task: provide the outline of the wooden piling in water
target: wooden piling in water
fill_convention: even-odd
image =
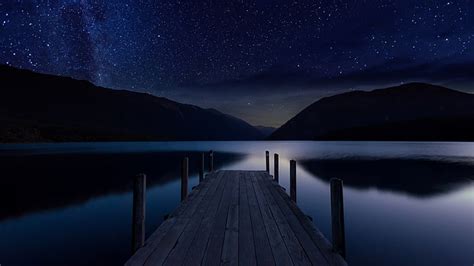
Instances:
[[[223,264],[238,265],[291,265],[348,266],[342,257],[331,249],[327,241],[320,232],[272,179],[269,174],[263,171],[235,171],[221,171],[207,175],[205,180],[198,189],[193,190],[187,200],[183,202],[168,220],[163,223],[141,249],[124,264],[128,266],[149,265],[188,265],[192,264],[213,265]]]
[[[189,172],[188,169],[189,161],[188,157],[184,157],[186,158],[183,158],[181,170],[181,201],[183,201],[187,198],[188,192],[188,176]]]
[[[290,160],[290,199],[294,202],[296,203],[296,161],[294,160]]]
[[[214,170],[214,161],[213,163],[214,154],[212,150],[209,153],[209,163],[208,168],[209,166],[209,171],[211,174]]]
[[[140,248],[144,246],[145,238],[145,208],[146,202],[145,198],[146,192],[146,174],[140,174],[134,177],[133,186],[133,202],[132,225],[132,255]]]
[[[204,171],[205,157],[204,153],[201,153],[201,158],[199,172],[199,183],[201,183],[203,181],[204,177]]]
[[[342,180],[336,178],[330,179],[331,204],[331,209],[332,231],[332,243],[334,251],[338,252],[341,256],[345,258],[346,254],[345,245],[345,237],[344,218],[343,195],[343,184]]]
[[[279,180],[279,156],[276,152],[274,155],[274,179],[278,184]]]
[[[264,152],[266,153],[266,172],[269,173],[270,173],[270,158],[269,151]]]

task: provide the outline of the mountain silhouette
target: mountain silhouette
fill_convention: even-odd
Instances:
[[[129,152],[120,153],[97,152],[46,154],[38,154],[34,155],[26,154],[0,154],[0,159],[2,163],[2,175],[11,178],[0,178],[0,221],[11,217],[15,217],[34,212],[60,208],[81,203],[96,197],[130,191],[133,186],[131,177],[135,176],[137,172],[144,172],[147,176],[147,187],[152,187],[156,185],[175,181],[180,178],[180,162],[185,155],[190,159],[189,176],[196,176],[200,161],[201,152],[192,151],[160,152]],[[213,161],[217,170],[225,165],[242,160],[242,154],[219,152]]]
[[[329,183],[331,178],[338,178],[343,180],[345,186],[361,189],[376,189],[409,195],[413,197],[426,198],[450,193],[464,187],[468,184],[474,183],[474,164],[460,160],[456,162],[439,160],[421,159],[393,158],[361,158],[327,159],[312,159],[299,161],[300,165],[314,176]]]
[[[267,137],[271,135],[276,129],[277,128],[266,126],[255,126],[255,128],[256,128],[261,132],[264,137]]]
[[[474,140],[474,95],[438,86],[421,83],[411,83],[404,85],[370,91],[353,91],[321,99],[306,108],[278,129],[269,138],[285,140],[294,139],[299,140],[419,140],[434,141],[449,140],[453,141]]]
[[[115,90],[98,87],[87,81],[77,80],[70,78],[37,73],[0,65],[0,142],[70,141],[146,140],[239,140],[258,139],[262,138],[261,132],[244,121],[212,109],[205,109],[191,105],[178,103],[162,97],[157,97],[149,94],[120,90]]]

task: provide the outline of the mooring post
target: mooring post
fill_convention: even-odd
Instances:
[[[199,183],[201,183],[203,181],[204,177],[204,171],[205,157],[204,153],[201,153],[201,159],[199,171]]]
[[[146,190],[146,174],[139,174],[134,177],[133,186],[133,197],[132,230],[132,255],[140,248],[144,246],[145,238],[145,208],[146,202],[145,198]]]
[[[276,152],[274,155],[274,179],[278,184],[279,180],[279,156]]]
[[[188,167],[189,161],[188,157],[184,157],[182,161],[181,174],[181,201],[185,200],[187,198],[188,192]]]
[[[333,249],[337,252],[344,258],[346,257],[345,242],[344,215],[343,198],[343,183],[341,179],[334,178],[330,180],[331,204],[332,232],[332,239]]]
[[[290,160],[290,199],[294,202],[296,203],[296,161],[294,160]]]
[[[269,151],[266,151],[266,172],[269,173],[270,173],[270,158]]]
[[[214,164],[213,166],[214,161],[213,163],[214,154],[212,150],[210,150],[209,153],[209,163],[208,168],[209,166],[209,171],[211,174],[214,170]]]

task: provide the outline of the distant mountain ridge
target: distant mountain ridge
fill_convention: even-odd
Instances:
[[[267,137],[271,135],[277,128],[268,126],[262,126],[258,125],[260,126],[255,126],[255,128],[256,128],[262,133],[264,137]]]
[[[434,85],[422,83],[411,83],[404,85],[370,91],[355,91],[324,98],[310,105],[274,132],[269,138],[276,140],[386,140],[450,140],[455,141],[474,140],[474,95]]]
[[[0,66],[0,142],[71,141],[136,140],[248,140],[261,139],[263,135],[255,128],[244,121],[213,109],[205,109],[191,105],[178,103],[165,98],[153,96],[148,94],[121,90],[114,90],[98,87],[89,82],[70,78],[36,73],[7,66]]]

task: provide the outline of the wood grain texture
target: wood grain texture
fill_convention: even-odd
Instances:
[[[275,182],[279,183],[279,155],[275,153],[274,156],[274,178]]]
[[[263,217],[256,197],[255,192],[252,181],[253,176],[250,172],[249,174],[243,174],[245,181],[246,187],[249,204],[251,223],[252,221],[252,227],[254,238],[254,242],[256,253],[256,258],[258,265],[275,265],[274,257],[272,252],[263,220]]]
[[[140,174],[134,177],[133,199],[132,228],[132,253],[134,253],[139,249],[144,246],[145,238],[145,225],[146,195],[146,177],[144,174]]]
[[[272,178],[266,171],[219,171],[208,175],[191,193],[172,214],[150,237],[146,242],[129,260],[125,265],[347,265],[341,256],[333,251],[329,243],[304,215],[286,193]]]
[[[343,183],[341,179],[334,178],[330,180],[331,202],[331,210],[332,232],[332,243],[335,251],[345,258],[345,238],[344,219],[343,196]]]
[[[247,184],[246,182],[247,176],[239,172],[239,223],[238,246],[238,253],[239,257],[238,259],[239,265],[247,265],[252,266],[257,264],[256,254],[254,240],[254,234],[251,216],[250,211],[251,211],[248,197]]]

